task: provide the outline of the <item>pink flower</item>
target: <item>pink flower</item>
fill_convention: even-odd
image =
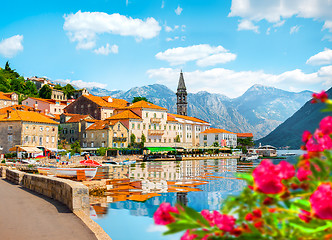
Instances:
[[[260,209],[257,209],[253,210],[253,215],[257,218],[261,218],[262,216],[262,211]]]
[[[210,224],[210,226],[213,226],[214,225],[213,220],[214,220],[213,215],[209,210],[203,210],[202,209],[201,214]]]
[[[307,151],[310,152],[320,152],[324,151],[323,147],[315,141],[313,137],[311,137],[306,144]]]
[[[308,180],[308,176],[312,174],[311,169],[310,171],[309,167],[300,167],[298,170],[297,174],[297,178],[301,181],[303,181]]]
[[[192,240],[196,238],[197,237],[199,236],[195,234],[191,234],[190,231],[191,230],[187,230],[181,238],[180,240]]]
[[[252,213],[247,213],[245,217],[245,220],[248,221],[252,221],[254,218]]]
[[[308,223],[311,221],[310,212],[306,211],[302,209],[301,208],[301,213],[299,214],[299,218],[305,222]]]
[[[312,94],[313,100],[312,102],[314,103],[318,101],[317,100],[321,101],[322,102],[326,102],[324,101],[328,100],[328,96],[326,92],[325,91],[321,91],[323,92],[316,94],[318,93],[314,93]]]
[[[154,217],[155,224],[162,225],[166,225],[174,222],[175,221],[174,217],[170,215],[170,212],[177,213],[177,214],[179,213],[177,208],[170,205],[170,203],[161,203],[159,207],[154,214],[153,219]]]
[[[302,141],[305,143],[311,138],[312,134],[308,131],[306,131],[308,130],[304,131],[302,137]]]
[[[324,118],[323,118],[320,123],[319,126],[320,130],[324,133],[322,134],[328,135],[332,133],[332,116],[328,116]]]
[[[332,220],[332,189],[330,183],[322,183],[310,197],[309,202],[310,200],[312,210],[315,216],[321,219],[325,219]]]
[[[276,194],[281,192],[284,190],[284,186],[280,180],[292,178],[295,174],[295,167],[290,164],[284,161],[280,162],[278,165],[274,165],[271,161],[267,160],[263,160],[260,164],[253,172],[253,176],[255,184],[255,189],[263,193],[270,194]]]
[[[282,179],[289,179],[295,176],[295,169],[293,165],[285,161],[281,161],[277,166],[276,168],[279,168],[279,175]]]
[[[235,223],[236,219],[232,216],[224,214],[221,214],[221,213],[217,211],[213,211],[214,222],[215,224],[220,230],[228,232],[232,231],[234,228]]]

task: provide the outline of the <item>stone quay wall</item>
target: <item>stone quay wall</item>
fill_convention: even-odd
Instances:
[[[3,178],[4,177],[4,173],[3,169],[5,169],[5,178],[9,181],[22,186],[36,192],[59,201],[66,205],[71,211],[82,211],[87,212],[89,209],[89,191],[87,187],[81,183],[65,179],[61,179],[53,177],[31,174],[26,173],[16,170],[11,170],[5,167],[1,167],[0,171]]]

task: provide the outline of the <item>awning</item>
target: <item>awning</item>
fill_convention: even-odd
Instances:
[[[36,147],[30,146],[17,146],[10,148],[9,151],[27,152],[30,153],[40,153],[44,152],[40,149]]]
[[[230,148],[224,147],[219,149],[222,150],[226,150],[227,151],[232,150]]]
[[[146,149],[150,150],[152,152],[163,152],[167,151],[167,152],[171,151],[175,151],[177,150],[171,147],[146,147]]]

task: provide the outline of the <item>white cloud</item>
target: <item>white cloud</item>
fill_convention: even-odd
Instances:
[[[16,35],[2,40],[0,43],[0,55],[1,55],[7,58],[11,58],[15,56],[18,52],[23,51],[23,47],[22,43],[23,39],[23,35]]]
[[[72,80],[68,79],[62,80],[64,79],[57,79],[59,80],[55,80],[55,82],[64,82],[82,88],[94,87],[105,88],[107,87],[107,84],[100,83],[96,82],[87,82],[80,80]]]
[[[310,57],[307,61],[306,63],[312,65],[325,65],[332,64],[332,50],[327,48],[325,48],[324,51],[320,52],[319,53],[315,55]]]
[[[274,74],[266,73],[262,70],[258,71],[237,71],[221,68],[216,68],[204,71],[197,70],[192,72],[184,72],[184,76],[187,88],[191,92],[208,91],[212,93],[220,93],[230,97],[237,97],[241,95],[250,87],[255,84],[260,84],[280,88],[285,90],[296,89],[300,91],[309,89],[317,91],[322,90],[322,86],[329,87],[332,85],[332,65],[330,66],[323,67],[316,72],[308,74],[299,69],[297,69],[279,74]],[[148,77],[157,81],[156,82],[164,84],[176,90],[180,69],[164,68],[159,69],[151,69],[147,71]]]
[[[180,37],[176,36],[173,38],[168,37],[170,38],[166,38],[166,41],[172,41],[180,39],[178,38]]]
[[[169,26],[165,25],[165,30],[166,32],[170,32],[175,30],[179,28],[179,26],[177,25],[173,26],[175,27],[173,28]]]
[[[270,35],[270,32],[271,28],[270,27],[266,30],[266,34],[269,35]]]
[[[296,26],[292,26],[290,29],[290,34],[297,33],[299,30],[301,26],[295,25]]]
[[[148,226],[147,231],[148,232],[165,232],[167,229],[167,227],[165,226],[152,224]]]
[[[258,26],[256,26],[252,23],[253,22],[245,19],[243,21],[242,19],[238,25],[238,31],[243,30],[251,30],[257,33],[259,33],[259,29]]]
[[[169,49],[163,52],[156,53],[156,59],[168,61],[172,65],[178,65],[183,64],[189,61],[197,61],[196,64],[200,66],[212,66],[218,63],[224,63],[232,61],[236,58],[236,55],[232,53],[229,53],[229,51],[221,46],[214,47],[207,44],[199,44],[201,45],[196,45],[185,47],[181,47]]]
[[[84,12],[78,11],[77,13],[73,14],[64,15],[65,22],[64,23],[63,28],[67,33],[71,42],[77,42],[77,49],[91,49],[95,47],[96,43],[97,35],[105,33],[114,34],[124,36],[132,36],[138,41],[145,39],[150,39],[155,37],[160,33],[161,28],[158,22],[152,17],[142,20],[137,18],[135,19],[115,13],[110,15],[103,12]]]
[[[108,42],[105,47],[103,46],[102,46],[99,48],[94,50],[95,53],[98,54],[105,55],[109,55],[111,53],[117,54],[118,52],[118,46],[114,44],[115,45],[110,46]]]
[[[161,8],[164,8],[165,4],[165,2],[166,1],[162,0]]]
[[[178,6],[175,10],[175,12],[178,16],[179,15],[181,14],[183,10],[180,6],[179,4]]]
[[[266,20],[270,23],[276,23],[293,16],[303,18],[311,18],[315,20],[319,20],[325,22],[323,29],[328,29],[332,32],[332,2],[329,0],[305,0],[307,1],[299,0],[275,0],[271,1],[261,0],[232,0],[231,11],[228,17],[240,17],[243,19],[251,21],[258,22],[262,20]]]
[[[285,22],[285,20],[281,20],[283,21],[280,21],[274,24],[273,27],[275,28],[283,26]]]
[[[332,35],[325,35],[322,39],[322,41],[326,40],[330,42],[332,42]]]

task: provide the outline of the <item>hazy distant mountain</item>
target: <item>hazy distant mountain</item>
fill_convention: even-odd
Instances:
[[[311,91],[306,91],[298,93],[284,91],[276,88],[259,85],[254,85],[241,96],[235,99],[231,99],[221,94],[214,94],[204,91],[193,94],[191,93],[188,94],[188,114],[209,121],[213,127],[223,128],[235,132],[252,132],[256,139],[264,137],[289,117],[296,111],[311,97]],[[164,85],[156,84],[140,87],[135,87],[127,91],[110,91],[98,88],[88,88],[91,94],[100,95],[110,95],[117,98],[122,98],[130,101],[136,96],[140,96],[145,97],[154,103],[168,109],[172,113],[176,113],[176,97],[175,93]]]
[[[279,126],[273,131],[265,137],[256,142],[264,144],[270,144],[277,147],[284,147],[288,146],[292,149],[299,149],[302,144],[302,135],[305,130],[308,130],[312,132],[318,127],[320,120],[326,116],[331,115],[331,113],[321,112],[321,109],[325,107],[325,104],[320,103],[318,104],[311,104],[309,99],[309,101],[305,103],[303,107],[302,107],[283,123]],[[329,96],[332,96],[332,87],[327,92]]]

